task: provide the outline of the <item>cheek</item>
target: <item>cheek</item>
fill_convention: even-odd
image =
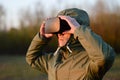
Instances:
[[[63,42],[67,42],[69,40],[70,36],[71,35],[66,35],[62,36],[58,36],[58,41]]]
[[[68,35],[63,39],[66,39],[68,41],[70,37],[70,35]]]
[[[68,43],[66,42],[70,39],[66,37],[61,38],[63,39],[58,39],[59,44],[60,43],[64,43],[62,44]]]

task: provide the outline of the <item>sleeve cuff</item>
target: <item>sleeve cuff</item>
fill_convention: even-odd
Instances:
[[[81,27],[77,27],[75,31],[74,32],[74,38],[77,39],[80,32]]]

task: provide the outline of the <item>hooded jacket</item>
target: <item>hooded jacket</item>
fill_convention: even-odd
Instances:
[[[111,67],[114,61],[115,55],[115,53],[112,47],[102,40],[102,38],[91,30],[89,26],[90,24],[89,18],[86,12],[82,10],[75,8],[70,8],[72,9],[67,9],[60,12],[58,15],[64,15],[69,16],[75,18],[78,23],[80,24],[80,27],[77,28],[74,33],[71,37],[66,46],[62,47],[58,47],[58,48],[55,53],[46,54],[43,52],[42,51],[45,47],[46,43],[47,45],[49,41],[50,40],[42,36],[38,33],[34,38],[32,41],[30,46],[26,55],[26,60],[30,66],[48,75],[48,80],[102,80],[102,79],[105,74]]]

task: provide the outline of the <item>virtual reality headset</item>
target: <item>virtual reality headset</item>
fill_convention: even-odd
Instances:
[[[58,17],[54,17],[52,18],[51,18],[45,21],[45,33],[49,34],[50,33],[55,34],[62,33],[63,32],[71,29],[68,23],[66,23],[68,22]]]

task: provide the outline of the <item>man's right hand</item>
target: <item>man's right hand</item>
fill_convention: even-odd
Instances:
[[[48,38],[52,37],[54,35],[52,34],[46,34],[45,31],[45,21],[43,21],[40,28],[40,34],[45,37]]]

